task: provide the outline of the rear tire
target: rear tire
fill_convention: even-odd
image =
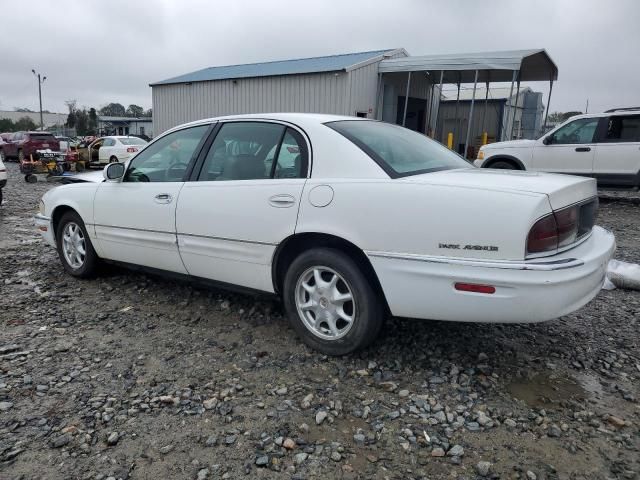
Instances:
[[[384,321],[385,311],[382,301],[356,263],[348,256],[339,250],[328,248],[317,248],[302,253],[293,261],[286,273],[283,288],[283,296],[285,308],[292,327],[307,345],[324,354],[335,356],[347,354],[367,346],[376,338]]]
[[[118,161],[117,157],[113,156],[111,156],[109,160],[109,163],[117,163]]]
[[[0,206],[2,206],[3,200],[3,192],[1,187],[0,189]]]
[[[503,160],[499,160],[494,162],[487,168],[496,169],[520,170],[519,169],[515,164],[509,161]]]
[[[99,259],[93,247],[85,226],[80,216],[76,212],[70,211],[63,215],[59,223],[56,233],[56,241],[59,257],[64,268],[70,275],[80,278],[89,278],[95,275],[99,263]]]

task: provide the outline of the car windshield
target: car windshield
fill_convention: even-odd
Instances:
[[[390,177],[395,178],[443,170],[471,167],[470,163],[458,155],[437,142],[421,134],[399,126],[377,121],[345,120],[325,123],[327,126],[335,130],[353,142],[372,158]]]
[[[119,138],[120,142],[124,145],[143,145],[147,143],[145,140],[135,137],[129,137],[125,138]]]

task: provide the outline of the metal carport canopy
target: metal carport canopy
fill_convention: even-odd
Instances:
[[[379,65],[379,73],[410,72],[427,71],[438,84],[443,73],[443,83],[474,83],[476,69],[478,73],[477,82],[512,82],[513,71],[519,71],[518,80],[523,81],[546,81],[557,80],[558,70],[556,65],[544,49],[521,50],[459,54],[451,54],[416,56],[382,60]]]

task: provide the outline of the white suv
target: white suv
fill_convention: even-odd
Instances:
[[[640,187],[640,108],[609,110],[603,113],[579,115],[571,118],[567,121],[536,140],[516,140],[489,144],[480,148],[475,165],[484,168],[512,169],[540,171],[590,176],[596,178],[599,185]]]

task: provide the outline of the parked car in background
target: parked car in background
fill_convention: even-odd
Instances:
[[[149,142],[134,136],[108,136],[103,138],[103,142],[99,149],[98,156],[99,164],[104,164],[118,162],[123,162],[128,160],[132,157]]]
[[[1,158],[0,159],[0,206],[2,205],[3,199],[3,190],[7,183],[7,171],[5,166]],[[0,140],[0,144],[2,143]]]
[[[42,198],[36,224],[47,243],[57,248],[64,269],[76,278],[94,275],[100,259],[138,265],[158,271],[281,295],[293,328],[309,346],[330,355],[345,354],[369,344],[378,335],[386,314],[412,318],[475,322],[538,322],[565,315],[588,303],[602,288],[607,263],[616,247],[612,233],[594,225],[597,211],[596,181],[573,176],[477,169],[438,143],[419,133],[383,122],[330,115],[274,114],[244,115],[198,121],[172,129],[150,143],[130,161],[106,166],[101,183],[88,174],[84,181],[49,190]]]
[[[484,168],[526,170],[573,174],[594,177],[600,185],[636,187],[640,186],[640,108],[609,110],[603,113],[580,115],[573,117],[536,140],[518,140],[493,143],[481,147],[474,165]]]
[[[58,151],[60,147],[59,142],[54,135],[48,132],[34,131],[27,131],[23,132],[15,132],[2,146],[1,155],[3,159],[7,159],[11,158],[20,161],[28,157],[40,149],[49,149],[54,151]]]
[[[65,152],[68,150],[73,148],[73,149],[77,148],[77,147],[80,142],[76,139],[70,137],[62,136],[55,136],[58,141],[59,141],[60,147],[60,151]]]

